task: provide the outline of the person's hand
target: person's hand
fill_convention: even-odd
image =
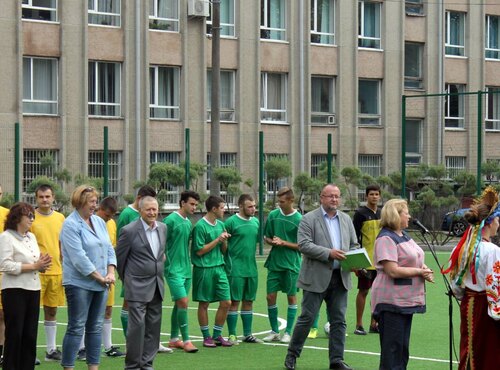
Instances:
[[[428,268],[424,268],[422,271],[422,276],[425,280],[429,282],[434,283],[434,275],[432,270]]]
[[[218,238],[217,238],[219,242],[224,242],[228,240],[231,236],[232,235],[225,231],[224,232],[220,234]]]
[[[276,236],[275,235],[272,239],[272,244],[275,245],[280,246],[284,245],[284,241],[280,238]]]
[[[52,261],[52,257],[48,254],[40,254],[40,256],[38,260],[35,264],[35,269],[43,273],[44,272],[51,267]]]
[[[335,249],[331,249],[330,251],[329,258],[332,260],[344,260],[346,259],[345,252],[342,250]]]
[[[109,284],[115,284],[116,280],[115,274],[113,273],[108,273],[105,278],[105,279],[108,285]]]

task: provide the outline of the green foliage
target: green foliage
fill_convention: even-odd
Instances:
[[[0,206],[2,206],[6,208],[10,208],[15,202],[14,195],[9,193],[3,193],[3,195],[1,199],[0,200]]]
[[[322,181],[325,185],[327,183],[328,179],[328,162],[326,161],[320,164],[318,168],[318,180]],[[336,182],[337,178],[338,179],[339,175],[337,167],[332,164],[332,182]]]
[[[74,178],[74,182],[75,186],[85,185],[89,185],[100,191],[102,191],[104,180],[103,178],[92,177],[81,174],[77,174]]]
[[[38,176],[31,182],[27,189],[28,193],[34,193],[37,188],[42,185],[50,185],[54,191],[55,202],[54,203],[54,208],[59,211],[62,211],[65,205],[69,204],[70,195],[63,191],[62,187],[57,182],[52,179],[45,176]]]
[[[184,184],[184,173],[181,167],[177,165],[167,162],[162,162],[160,163],[156,163],[151,166],[147,181],[148,184],[155,188],[158,192],[163,189],[168,189],[168,185],[175,186],[180,186]]]
[[[323,184],[322,182],[316,179],[311,178],[310,174],[306,172],[302,172],[297,175],[294,179],[293,185],[295,192],[299,194],[298,200],[298,204],[299,210],[303,213],[313,205],[313,200],[317,199],[317,196],[319,193]]]
[[[135,195],[133,194],[125,194],[121,197],[126,201],[127,204],[132,204],[135,200]]]
[[[233,166],[228,167],[217,167],[213,169],[213,175],[215,179],[221,183],[223,189],[227,189],[231,185],[238,185],[241,183],[242,179],[241,175],[238,169]]]
[[[285,158],[274,158],[269,160],[264,163],[264,170],[266,171],[267,181],[272,184],[273,192],[273,206],[276,202],[276,194],[278,190],[276,184],[278,180],[289,177],[292,174],[290,161]]]
[[[190,187],[196,191],[200,191],[198,188],[198,183],[199,181],[207,171],[207,165],[201,163],[190,161],[189,171],[190,179]],[[184,172],[185,165],[185,162],[183,161],[180,165]]]
[[[460,171],[454,178],[454,180],[459,187],[456,192],[458,196],[464,197],[473,196],[476,192],[476,176],[466,171]]]
[[[482,163],[481,167],[481,171],[482,175],[484,175],[489,184],[491,184],[495,177],[499,177],[500,173],[500,166],[499,162],[495,161],[487,161]]]

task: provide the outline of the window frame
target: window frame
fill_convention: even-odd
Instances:
[[[486,105],[485,130],[490,131],[496,132],[500,131],[500,87],[496,86],[487,86],[486,88],[487,92],[485,101]],[[492,108],[492,102],[489,101],[495,99],[493,100],[497,100],[496,104],[495,104],[497,108]],[[490,112],[490,108],[496,110],[496,112]],[[490,94],[490,90],[497,90],[495,91]],[[491,113],[494,116],[490,116]]]
[[[221,15],[220,20],[220,24],[221,28],[220,35],[221,38],[236,38],[235,29],[236,9],[236,5],[234,0],[220,0],[220,11]],[[232,7],[232,23],[224,22],[222,18],[223,8],[225,3],[233,4],[228,12],[229,15],[231,12]],[[212,36],[212,2],[210,2],[209,11],[209,15],[206,19],[206,34]]]
[[[91,74],[91,65],[95,63],[95,80],[94,82],[96,90],[94,93],[97,101],[91,101],[89,95],[88,100],[88,113],[89,117],[110,117],[121,118],[121,107],[122,91],[121,93],[122,83],[121,79],[122,73],[122,64],[119,62],[110,62],[106,61],[88,60],[88,66],[89,70],[88,79],[89,86],[88,87],[89,92],[88,93],[90,96],[91,88],[90,84]],[[110,102],[102,101],[100,97],[99,74],[99,67],[105,64],[110,64],[114,65],[115,71],[114,71],[116,80],[114,84],[118,83],[118,88],[116,90],[115,94],[118,94],[118,102]],[[115,107],[116,111],[112,114],[107,114],[107,108],[105,110],[105,114],[95,114],[91,113],[92,108],[102,113],[102,108],[100,107]]]
[[[445,107],[444,111],[445,125],[445,129],[456,129],[460,130],[465,129],[465,106],[464,95],[457,95],[460,93],[465,92],[465,84],[451,84],[447,83],[445,86],[445,90],[447,94],[457,94],[455,95],[445,95]],[[459,100],[457,101],[458,107],[458,116],[451,116],[450,114],[452,101],[450,100],[455,97]],[[450,92],[451,86],[457,86],[457,92],[455,93]],[[450,125],[453,122],[457,122],[456,124]]]
[[[266,189],[264,196],[266,201],[273,199],[274,190],[274,185],[277,193],[280,188],[287,186],[289,182],[289,178],[284,178],[278,179],[275,183],[267,179],[267,171],[264,170],[263,178],[264,184],[264,189]],[[283,159],[289,161],[289,153],[264,153],[264,165],[268,161],[275,159]]]
[[[381,83],[382,81],[378,79],[363,79],[359,78],[358,81],[358,125],[361,126],[373,127],[377,127],[381,126]],[[376,103],[377,113],[365,113],[361,112],[361,100],[360,91],[362,90],[360,86],[361,82],[377,82],[377,99]],[[371,122],[369,121],[376,121],[377,122]]]
[[[409,42],[405,42],[405,53],[404,76],[404,88],[410,90],[414,89],[415,90],[421,90],[424,88],[423,67],[423,53],[424,45],[420,43]],[[413,76],[407,75],[407,55],[406,53],[409,45],[417,47],[417,54],[418,52],[417,58],[408,58],[413,61],[417,60],[418,66],[417,65],[418,72],[418,76]]]
[[[54,174],[60,167],[60,152],[56,149],[25,149],[23,151],[22,174],[22,196],[23,200],[31,204],[35,204],[35,195],[28,192],[28,188],[32,181],[33,181],[39,176],[45,176],[53,179]],[[41,158],[48,155],[52,156],[54,161],[54,167],[42,167]]]
[[[93,2],[92,6],[92,10],[88,8],[88,25],[95,26],[108,27],[121,28],[121,0],[107,0],[110,2],[116,2],[117,4],[118,13],[107,12],[105,11],[99,11],[99,0],[89,0]],[[117,19],[117,24],[103,24],[105,19]],[[90,22],[95,16],[96,20],[101,19],[101,23]],[[89,1],[87,5],[90,5]]]
[[[449,179],[453,179],[459,172],[464,171],[467,169],[467,157],[465,156],[445,156],[445,164],[446,174]],[[462,164],[461,167],[459,162],[463,162],[463,166]],[[457,162],[455,163],[450,163],[452,162]]]
[[[485,26],[485,59],[494,60],[500,60],[500,15],[486,15]],[[497,27],[496,34],[497,32],[496,39],[497,37],[496,44],[496,48],[491,47],[490,42],[491,44],[491,37],[490,26],[492,18],[496,18],[496,23]],[[493,56],[494,53],[497,56]]]
[[[108,174],[109,196],[118,197],[122,195],[123,191],[122,187],[123,177],[123,151],[108,151],[108,167],[109,171]],[[104,150],[89,150],[87,154],[88,158],[87,169],[87,173],[89,177],[102,178],[102,176],[95,175],[104,172]],[[91,161],[93,155],[101,161]],[[112,176],[116,170],[117,177]]]
[[[179,0],[150,0],[154,2],[153,3],[153,14],[151,14],[151,1],[149,7],[149,13],[148,17],[149,21],[149,31],[170,32],[179,32],[180,11],[179,6]],[[177,14],[175,18],[167,18],[159,17],[158,15],[159,1],[169,1],[177,4],[176,9]],[[167,29],[172,26],[172,29]],[[162,25],[163,22],[166,25]]]
[[[311,125],[337,125],[336,119],[335,104],[335,76],[311,75],[311,98],[310,121]],[[319,111],[313,110],[314,106],[313,102],[314,100],[314,84],[313,80],[328,80],[329,87],[328,98],[331,109],[327,112],[323,111]],[[324,99],[323,98],[322,90],[320,93],[320,99]],[[318,121],[322,118],[326,118],[324,122]]]
[[[288,97],[287,86],[287,73],[265,72],[261,72],[261,91],[260,114],[260,123],[277,124],[288,124],[287,118],[287,101]],[[269,75],[275,75],[280,76],[280,92],[282,105],[281,109],[269,108],[268,95],[268,85]],[[269,115],[275,113],[281,114],[281,119],[277,120],[268,119],[266,113]]]
[[[23,115],[38,115],[57,116],[59,113],[59,66],[59,62],[57,58],[34,57],[28,56],[23,56],[23,98],[22,96],[23,110],[22,108]],[[36,60],[49,60],[56,64],[51,67],[54,71],[54,75],[56,80],[55,83],[52,80],[52,84],[55,89],[55,100],[51,100],[35,99],[34,96],[35,85],[33,77],[35,72],[33,67]],[[24,93],[24,85],[27,76],[24,76],[24,62],[29,60],[30,66],[29,65],[30,73],[29,80],[30,94],[29,98],[25,98]],[[27,107],[36,105],[38,104],[43,104],[48,107],[52,107],[54,112],[46,113],[48,112],[27,112]]]
[[[175,165],[181,165],[181,152],[173,151],[150,151],[150,166],[160,163],[169,163]],[[179,205],[179,201],[182,186],[173,186],[167,183],[167,189],[164,188],[167,193],[167,198],[165,203],[164,208],[169,209],[177,209]]]
[[[219,97],[220,105],[220,122],[235,122],[236,120],[235,94],[236,88],[235,90],[236,70],[224,70],[226,69],[220,71],[221,76],[220,81],[221,84],[220,89],[220,95],[222,95],[223,88],[222,83],[223,79],[221,74],[228,74],[230,77],[230,105],[233,107],[223,107],[223,100],[221,96]],[[207,95],[206,93],[207,100],[207,122],[211,122],[211,85],[212,81],[211,74],[212,73],[211,69],[207,69]]]
[[[405,11],[406,15],[413,16],[419,16],[424,15],[424,5],[422,0],[406,0],[405,3]]]
[[[311,0],[311,12],[312,16],[311,20],[310,39],[311,44],[326,45],[335,45],[335,12],[336,0]],[[331,26],[329,32],[321,32],[318,28],[318,1],[328,1],[331,14],[329,14],[330,21]],[[326,43],[321,39],[327,38]]]
[[[180,99],[181,85],[180,87],[181,80],[180,71],[180,67],[175,66],[155,65],[150,65],[149,72],[150,79],[149,102],[149,118],[155,120],[180,120]],[[158,104],[160,87],[159,84],[159,79],[158,77],[160,69],[167,69],[173,71],[174,82],[174,86],[166,86],[165,89],[168,90],[174,90],[175,95],[173,99],[178,102],[178,105],[173,105],[171,106],[167,105],[163,106]],[[173,117],[168,117],[168,114],[166,114],[167,117],[156,116],[151,112],[154,112],[153,109],[161,110],[171,110],[175,113]],[[151,81],[151,70],[154,70],[154,81]],[[151,88],[154,88],[154,98],[151,94]],[[177,85],[177,89],[175,89],[175,85]],[[153,98],[156,101],[152,102]]]
[[[383,174],[383,158],[382,154],[366,154],[358,153],[358,167],[362,172],[376,178]],[[367,164],[363,162],[365,160],[368,162],[373,162],[373,164],[369,163]]]
[[[287,42],[287,16],[286,18],[287,11],[286,2],[283,0],[261,0],[260,4],[261,8],[260,21],[260,40],[266,40],[282,42]],[[280,14],[281,15],[280,24],[281,28],[275,27],[271,27],[271,20],[269,14],[269,9],[271,6],[271,2],[279,2]],[[273,37],[274,34],[280,37]]]
[[[465,17],[466,13],[462,12],[446,10],[445,15],[445,57],[465,57],[465,25],[466,19]],[[456,14],[460,15],[460,25],[459,23],[460,31],[460,37],[463,43],[462,45],[458,44],[452,44],[451,37],[451,18],[452,14]],[[453,53],[450,51],[456,51],[459,53]]]
[[[40,22],[58,22],[58,0],[52,0],[55,2],[55,6],[50,8],[45,6],[33,6],[33,0],[22,0],[21,6],[22,10],[22,14],[21,16],[23,20],[35,21]],[[25,11],[43,12],[41,11],[49,12],[49,14],[54,14],[53,19],[36,19],[29,17],[24,17]]]
[[[423,155],[423,119],[419,118],[406,118],[406,131],[405,146],[406,150],[405,157],[405,163],[408,167],[408,165],[418,165],[421,163]],[[409,151],[409,145],[410,147],[408,140],[410,136],[417,139],[416,147],[417,151]],[[415,126],[418,126],[415,131],[417,131],[417,135],[411,135],[411,132],[409,132],[409,124],[415,124]],[[411,160],[417,159],[417,161],[413,161],[409,162],[409,158]]]
[[[375,50],[382,50],[381,42],[382,8],[382,3],[369,1],[360,0],[358,3],[358,48],[362,49]],[[366,35],[365,28],[365,22],[364,22],[366,14],[365,5],[375,6],[378,13],[378,24],[375,26],[378,28],[378,36],[372,36]],[[369,41],[367,42],[375,44],[372,46],[368,46],[362,45],[365,41]],[[377,32],[377,30],[375,30],[375,35]]]

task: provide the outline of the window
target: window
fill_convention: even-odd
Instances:
[[[370,48],[379,49],[381,48],[380,31],[380,14],[381,4],[377,2],[363,1],[359,1],[358,37],[358,46],[364,48]]]
[[[488,15],[486,16],[485,33],[485,57],[489,59],[500,59],[500,17],[496,16]]]
[[[261,24],[260,28],[261,34],[261,39],[286,40],[286,25],[285,18],[286,12],[284,0],[261,0]]]
[[[149,29],[167,31],[173,31],[177,32],[179,29],[179,7],[178,0],[149,0]]]
[[[422,152],[422,121],[417,119],[406,119],[406,135],[405,139],[406,147],[406,165],[416,165],[420,164],[421,160]]]
[[[88,0],[88,23],[94,25],[113,26],[120,27],[121,23],[121,4],[120,0]]]
[[[177,67],[172,67],[152,66],[150,69],[150,118],[179,119],[180,115],[179,98],[179,91],[180,69]]]
[[[234,78],[235,74],[234,71],[220,70],[220,121],[235,121],[235,117]],[[207,121],[211,121],[211,108],[212,86],[212,73],[210,69],[207,73]]]
[[[423,1],[421,0],[406,0],[405,3],[405,10],[407,15],[422,15],[423,13]]]
[[[380,176],[382,172],[382,155],[368,155],[358,154],[358,166],[360,170],[364,173],[376,178]]]
[[[263,194],[266,196],[266,201],[272,198],[274,192],[276,189],[276,193],[281,187],[287,186],[288,182],[288,178],[283,178],[276,180],[267,179],[267,173],[268,172],[264,171],[264,176],[265,188],[267,189],[267,193]],[[264,154],[264,163],[268,161],[276,159],[280,159],[288,161],[288,154]]]
[[[334,107],[334,79],[331,77],[325,77],[313,76],[311,79],[311,124],[335,124]]]
[[[155,151],[151,151],[150,154],[150,164],[152,165],[158,163],[167,162],[175,165],[179,165],[180,161],[181,153],[179,152]],[[168,184],[163,184],[163,189],[166,189],[166,196],[163,200],[166,204],[167,208],[178,208],[179,202],[181,187],[175,186]]]
[[[464,85],[452,84],[446,84],[446,93],[451,95],[446,96],[445,103],[445,128],[464,128],[464,95],[458,95],[464,91]]]
[[[465,14],[458,12],[446,11],[446,24],[445,47],[445,54],[452,56],[465,56]]]
[[[42,21],[57,21],[57,0],[22,0],[22,19],[28,19]]]
[[[23,114],[45,114],[56,115],[58,112],[58,64],[56,59],[23,57]]]
[[[487,87],[488,92],[486,102],[486,116],[485,129],[488,130],[500,131],[500,87]]]
[[[117,151],[108,151],[108,176],[109,196],[113,196],[115,197],[121,195],[122,167],[122,153]],[[88,156],[88,177],[103,178],[104,174],[104,151],[89,151]]]
[[[286,74],[261,72],[261,121],[266,122],[286,122],[287,118],[286,113],[286,102],[287,98],[286,89]]]
[[[121,71],[121,67],[120,63],[104,62],[90,61],[89,64],[88,83],[89,82],[88,94],[89,116],[112,116],[117,117],[121,114],[120,109],[121,93],[120,95]]]
[[[225,168],[230,167],[236,167],[237,153],[225,153],[221,152],[220,154],[219,167]],[[221,196],[225,201],[228,205],[236,206],[238,202],[236,196],[230,197],[227,194],[227,190],[221,183]],[[211,161],[211,153],[207,153],[207,178],[206,187],[208,193],[210,187]]]
[[[459,174],[462,171],[466,169],[466,157],[462,156],[446,156],[445,159],[447,174],[449,178],[453,178]]]
[[[311,177],[315,179],[321,178],[320,177],[321,171],[324,171],[324,175],[326,175],[327,167],[328,154],[311,154]],[[336,156],[332,154],[332,166],[335,166],[336,160]]]
[[[358,90],[358,124],[363,125],[380,125],[380,81],[376,80],[359,80]]]
[[[35,204],[35,198],[34,194],[28,192],[28,188],[32,181],[39,176],[45,176],[53,179],[54,173],[59,169],[59,152],[56,150],[41,149],[43,150],[33,149],[25,149],[23,152],[23,177],[22,182],[23,200],[31,204]]]
[[[221,36],[235,36],[234,7],[234,0],[220,0],[220,24],[221,28],[220,33]],[[212,34],[212,2],[210,2],[210,14],[206,20],[207,34]]]
[[[335,44],[335,39],[334,35],[335,31],[334,15],[335,5],[334,0],[311,0],[311,43],[326,44]]]
[[[410,43],[406,42],[405,45],[405,72],[404,87],[408,89],[422,89],[423,85],[422,71],[422,67],[423,45],[414,43]]]

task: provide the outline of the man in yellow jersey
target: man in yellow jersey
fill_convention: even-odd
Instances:
[[[0,291],[0,367],[3,363],[3,348],[5,339],[4,335],[5,327],[4,319],[3,308],[1,301],[1,288]],[[4,223],[8,213],[9,213],[9,209],[4,207],[0,206],[0,232],[4,232]],[[0,184],[0,200],[2,199],[3,193],[2,187]],[[0,289],[1,287],[1,279],[2,275],[0,272]]]
[[[64,292],[62,284],[62,275],[61,254],[59,240],[59,236],[65,217],[60,213],[52,209],[55,200],[54,191],[50,184],[42,184],[36,188],[35,193],[37,207],[35,210],[35,219],[32,224],[31,230],[36,237],[41,253],[48,254],[52,257],[52,264],[50,268],[43,273],[40,273],[41,289],[41,304],[44,310],[44,328],[46,339],[46,349],[45,361],[61,361],[61,353],[56,346],[56,339],[57,327],[56,318],[58,306],[63,306],[65,302]]]

